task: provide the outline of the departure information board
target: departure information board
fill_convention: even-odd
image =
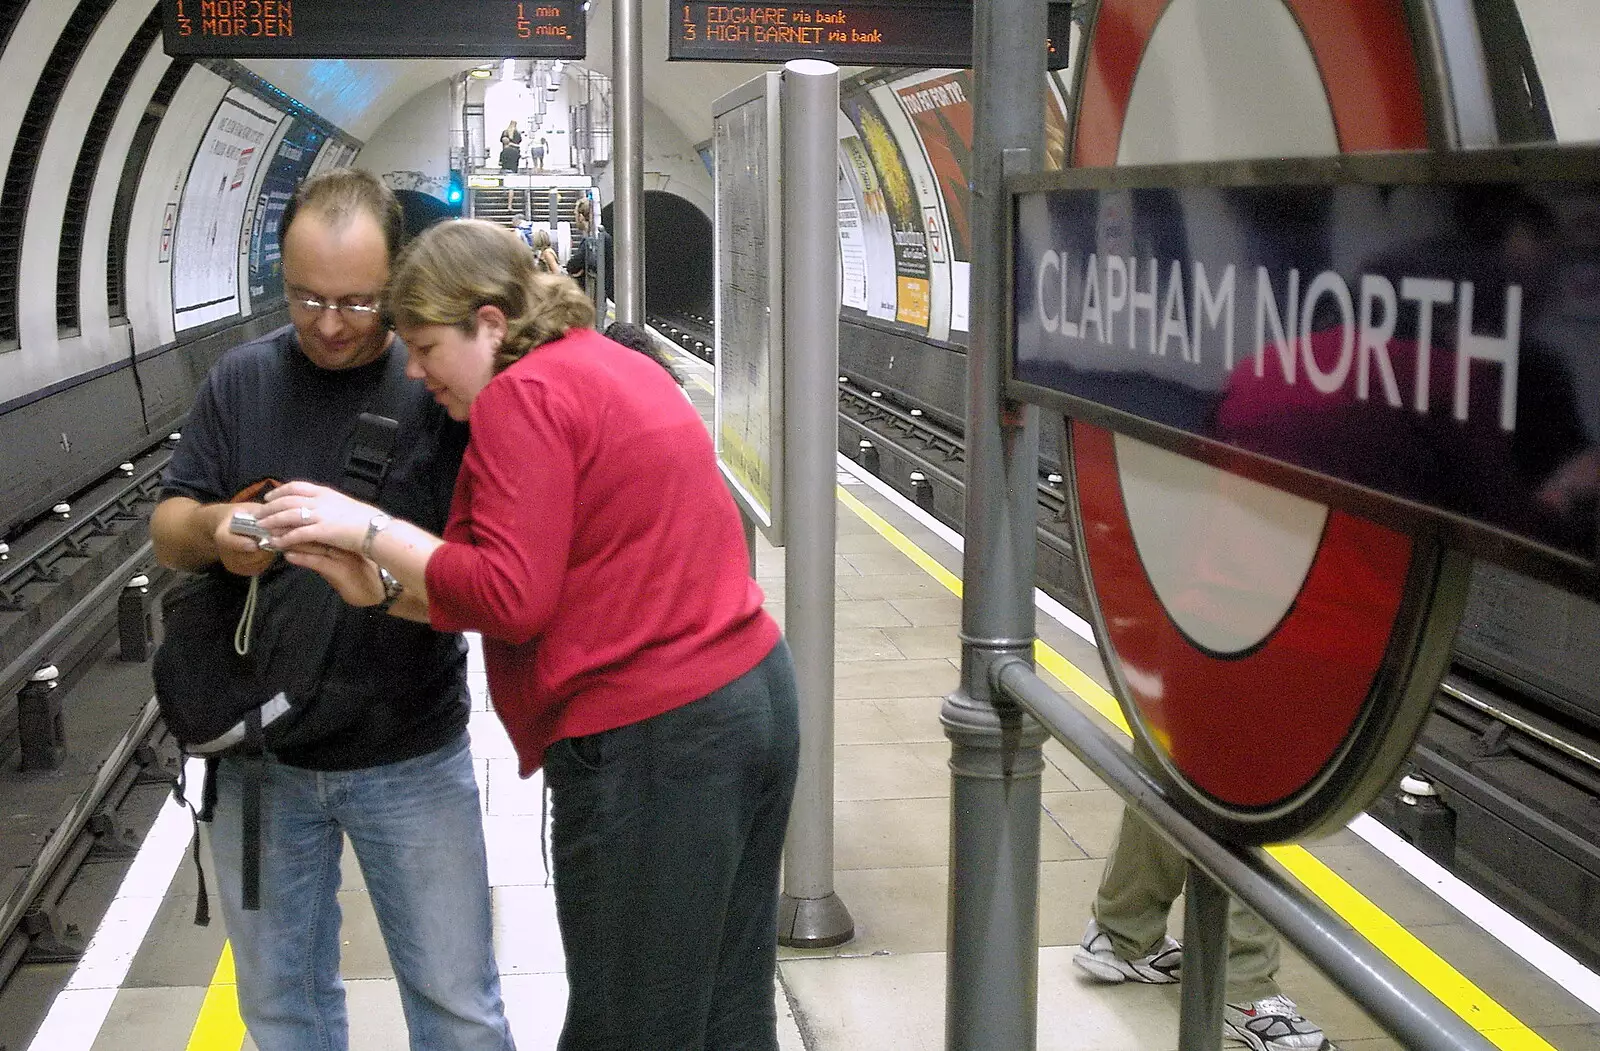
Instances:
[[[863,0],[831,5],[749,4],[674,0],[669,7],[669,60],[726,61],[777,64],[801,58],[823,59],[842,65],[869,66],[911,65],[941,67],[971,67],[972,59],[973,3],[969,0]],[[1047,67],[1054,69],[1066,68],[1072,5],[1049,3]]]
[[[585,55],[586,17],[579,0],[481,0],[470,3],[440,3],[435,0],[162,0],[164,50],[171,56],[212,57],[349,58],[378,57],[508,57],[582,59]]]

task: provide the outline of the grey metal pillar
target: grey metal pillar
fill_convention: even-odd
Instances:
[[[613,63],[614,137],[612,160],[614,202],[612,230],[615,274],[613,278],[617,320],[635,323],[644,323],[643,269],[644,255],[642,214],[643,198],[643,97],[641,0],[613,0]],[[604,284],[599,295],[604,302]]]
[[[1039,823],[1044,731],[1033,719],[992,691],[989,664],[1009,654],[1031,662],[1034,633],[1033,598],[1038,432],[1037,411],[1003,400],[1001,359],[1009,344],[1006,175],[1035,169],[1043,148],[1046,0],[991,0],[974,4],[974,126],[968,399],[961,683],[944,702],[941,719],[952,745],[951,856],[949,884],[946,1025],[947,1051],[1026,1051],[1035,1047],[1037,1022]]]
[[[1230,899],[1225,887],[1190,860],[1188,869],[1185,903],[1185,936],[1183,944],[1183,979],[1180,1002],[1179,1051],[1215,1051],[1222,1025],[1229,940],[1229,917]]]
[[[793,653],[800,700],[800,766],[785,848],[783,893],[780,903],[779,942],[788,946],[821,947],[839,944],[853,937],[853,920],[833,887],[834,753],[835,500],[838,351],[837,117],[839,106],[838,67],[822,61],[800,60],[785,65],[781,85],[783,223],[785,611],[785,633]]]

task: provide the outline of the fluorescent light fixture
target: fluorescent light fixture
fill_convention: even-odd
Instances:
[[[515,60],[509,58],[504,60],[501,66],[501,76],[503,80],[510,80],[514,78],[515,74]]]
[[[493,75],[493,71],[489,69],[479,68],[475,68],[469,71],[469,75],[473,78],[478,79],[487,79]]]

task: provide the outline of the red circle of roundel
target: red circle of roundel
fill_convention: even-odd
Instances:
[[[1122,493],[1113,435],[1075,420],[1072,445],[1085,548],[1111,656],[1147,731],[1192,785],[1227,806],[1252,809],[1278,804],[1308,787],[1341,751],[1380,670],[1399,611],[1413,546],[1408,536],[1340,511],[1330,510],[1322,538],[1293,606],[1262,643],[1241,654],[1221,656],[1200,649],[1173,623],[1140,561]],[[1299,23],[1323,79],[1341,150],[1425,148],[1427,141],[1415,61],[1400,5],[1388,0],[1283,0]],[[1137,69],[1167,0],[1105,0],[1097,17],[1083,85],[1074,149],[1075,166],[1114,166]]]
[[[1293,795],[1312,781],[1338,751],[1365,702],[1383,661],[1401,601],[1412,546],[1409,538],[1355,516],[1331,512],[1314,560],[1291,609],[1263,643],[1237,655],[1219,656],[1197,647],[1171,620],[1140,559],[1122,494],[1113,436],[1103,429],[1074,423],[1074,452],[1085,543],[1110,647],[1146,727],[1182,773],[1201,789],[1229,806],[1265,807]],[[1205,538],[1196,536],[1196,556],[1204,558]]]

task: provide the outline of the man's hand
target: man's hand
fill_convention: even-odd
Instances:
[[[264,571],[276,556],[276,552],[261,549],[253,538],[232,534],[227,527],[235,510],[259,512],[261,505],[256,503],[225,503],[203,504],[189,497],[173,496],[160,501],[151,517],[150,534],[155,554],[161,565],[189,572],[203,572],[220,561],[229,571],[241,576],[255,576]]]
[[[207,506],[221,508],[223,512],[211,535],[218,557],[225,569],[236,575],[247,577],[257,576],[266,570],[277,557],[277,552],[269,548],[263,548],[256,538],[231,532],[230,525],[233,514],[243,511],[258,516],[263,505],[257,503],[233,504]]]

